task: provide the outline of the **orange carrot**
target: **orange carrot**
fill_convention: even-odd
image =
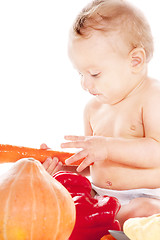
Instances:
[[[32,148],[9,145],[0,144],[0,163],[14,162],[22,158],[27,158],[31,157],[35,159],[40,161],[42,164],[47,158],[48,157],[56,157],[64,164],[65,164],[65,160],[73,155],[74,155],[74,153],[64,152],[50,150]],[[73,163],[75,164],[72,165],[79,165],[83,160],[83,159]]]

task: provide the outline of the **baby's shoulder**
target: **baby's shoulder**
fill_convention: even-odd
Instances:
[[[147,86],[146,91],[146,98],[150,99],[149,100],[153,98],[157,98],[156,97],[160,98],[160,81],[155,79],[150,79],[150,80]]]
[[[86,103],[85,110],[89,111],[93,111],[99,109],[101,107],[102,103],[95,98],[97,97],[92,98],[87,104]]]
[[[152,107],[158,105],[159,107],[160,103],[160,82],[159,80],[151,79],[151,80],[148,85],[144,95],[144,104],[145,108],[147,106],[151,108]]]
[[[86,105],[84,109],[84,115],[86,115],[90,116],[94,114],[96,113],[94,112],[97,112],[100,108],[101,110],[101,108],[103,104],[99,101],[95,98],[97,97],[95,97],[91,99]]]

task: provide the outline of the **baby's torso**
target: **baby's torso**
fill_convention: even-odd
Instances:
[[[142,137],[144,136],[143,119],[143,105],[139,101],[138,99],[134,101],[129,101],[129,100],[122,103],[122,102],[117,105],[113,106],[106,105],[104,104],[91,116],[90,121],[91,126],[93,130],[93,135],[103,136],[110,137],[123,137],[127,138]]]
[[[93,135],[120,138],[129,138],[127,139],[140,138],[145,137],[145,132],[143,118],[143,110],[145,102],[147,95],[144,90],[144,92],[139,93],[133,97],[129,97],[125,100],[115,105],[99,104],[97,107],[93,108],[94,110],[90,116],[90,123],[93,131]],[[160,174],[160,171],[157,172],[155,169],[139,169],[133,168],[120,164],[110,161],[105,161],[103,162],[99,161],[95,162],[93,166],[91,166],[91,172],[92,180],[94,184],[100,187],[121,190],[137,188],[144,188],[142,187],[150,188],[150,179],[154,179],[157,174]],[[144,185],[140,185],[139,183],[143,183],[144,181]],[[148,179],[148,174],[150,176]]]

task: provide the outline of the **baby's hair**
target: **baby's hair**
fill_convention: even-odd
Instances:
[[[124,0],[94,0],[89,4],[81,11],[76,20],[73,26],[74,35],[75,34],[78,36],[85,37],[89,37],[93,30],[98,30],[104,32],[105,34],[109,33],[113,31],[119,31],[128,43],[132,49],[140,47],[144,49],[146,53],[146,60],[148,61],[152,58],[154,46],[153,48],[153,39],[150,27],[145,17],[141,11]]]

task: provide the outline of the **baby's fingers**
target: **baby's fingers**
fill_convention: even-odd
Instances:
[[[51,159],[53,158],[49,157],[44,161],[43,165],[42,163],[43,166],[46,170],[49,169],[50,165],[52,165],[56,166],[58,162],[58,158]]]
[[[74,142],[69,142],[63,143],[61,144],[61,148],[84,148],[85,144],[83,141],[78,141]]]
[[[47,158],[45,162],[44,161],[43,166],[48,173],[52,176],[53,176],[53,174],[61,169],[62,165],[61,161],[60,163],[58,159],[59,158],[54,157],[53,159],[49,157],[50,158]]]
[[[78,171],[76,172],[81,172],[82,171],[87,167],[91,165],[92,163],[88,155],[84,160],[78,167],[76,170]]]
[[[40,149],[45,149],[43,150],[51,149],[44,143],[43,142],[40,146]]]
[[[71,135],[68,135],[64,136],[65,140],[76,141],[85,140],[85,136],[81,136]]]
[[[87,152],[84,150],[81,151],[75,154],[69,158],[65,161],[66,165],[75,165],[73,163],[82,159],[86,158],[87,156]]]

